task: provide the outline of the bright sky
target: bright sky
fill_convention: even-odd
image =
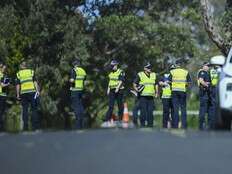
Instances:
[[[97,1],[95,0],[86,0],[86,5],[84,6],[85,5],[83,5],[77,8],[83,13],[84,13],[84,16],[87,16],[92,15],[87,13],[83,10],[85,10],[85,6],[87,6],[89,8],[91,8],[92,5],[91,4],[96,2]],[[98,16],[99,14],[99,10],[97,9],[96,8],[93,12],[94,14]],[[109,4],[113,2],[115,0],[105,0],[106,2],[106,4]],[[99,0],[97,2],[100,3],[98,2],[103,2],[104,0]]]

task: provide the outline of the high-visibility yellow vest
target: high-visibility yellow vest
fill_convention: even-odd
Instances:
[[[169,84],[167,85],[162,87],[162,98],[171,98],[171,88]]]
[[[34,92],[36,91],[35,86],[33,80],[34,75],[34,71],[30,69],[22,69],[24,70],[20,70],[17,74],[17,78],[19,79],[21,87],[21,94]]]
[[[6,96],[6,93],[4,93],[1,85],[0,86],[0,96]],[[0,81],[4,76],[4,75],[0,70]]]
[[[84,88],[84,80],[86,76],[86,73],[84,69],[80,67],[76,67],[74,70],[76,75],[75,82],[75,83],[74,87],[71,87],[71,90],[74,91],[82,91]]]
[[[184,69],[180,68],[177,68],[170,71],[170,72],[172,76],[172,91],[177,91],[186,92],[186,88],[187,80],[188,71]]]
[[[216,86],[218,82],[219,78],[219,75],[216,69],[212,69],[210,70],[211,84],[212,86]]]
[[[114,89],[117,88],[118,84],[119,85],[120,80],[119,79],[120,75],[123,71],[120,69],[117,70],[117,71],[109,73],[108,78],[109,76],[109,85],[108,85],[110,89]]]
[[[156,77],[156,73],[150,73],[150,77],[149,77],[144,73],[146,72],[139,72],[138,75],[140,79],[139,85],[140,83],[140,85],[144,85],[144,88],[140,95],[143,96],[154,96],[155,94],[155,87]]]

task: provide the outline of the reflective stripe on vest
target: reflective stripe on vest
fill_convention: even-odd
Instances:
[[[86,76],[86,73],[84,69],[80,67],[76,67],[74,70],[76,74],[75,83],[74,87],[71,88],[72,91],[82,91],[84,88],[84,80]]]
[[[0,85],[0,96],[6,96],[6,93],[3,92],[1,84]],[[0,71],[0,80],[4,77],[3,73]]]
[[[20,81],[21,87],[21,94],[26,93],[35,92],[36,90],[35,91],[35,86],[33,81],[34,71],[30,69],[23,69],[25,70],[21,70],[17,73],[17,77]]]
[[[171,89],[169,84],[167,87],[163,87],[163,88],[162,91],[163,89],[162,94],[162,98],[171,98]]]
[[[188,71],[184,69],[178,68],[176,69],[171,70],[171,72],[170,72],[172,76],[172,91],[177,91],[186,92],[186,86]]]
[[[218,82],[219,76],[219,75],[216,69],[212,69],[210,70],[211,84],[212,86],[216,86]]]
[[[117,87],[119,83],[120,82],[119,77],[122,72],[122,70],[120,69],[116,70],[118,71],[112,72],[110,73],[108,77],[109,77],[109,85],[108,85],[110,89],[112,89],[117,88]]]
[[[140,80],[139,84],[142,85],[144,85],[144,88],[140,95],[143,96],[154,96],[155,94],[155,87],[156,75],[155,73],[150,73],[150,77],[149,77],[143,72],[139,72],[138,75],[140,79]]]

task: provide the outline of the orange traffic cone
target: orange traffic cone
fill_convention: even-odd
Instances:
[[[129,121],[129,115],[128,106],[126,102],[124,104],[124,110],[123,117],[122,121],[126,123],[130,122]]]

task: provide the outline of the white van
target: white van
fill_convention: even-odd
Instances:
[[[210,63],[213,65],[218,65],[222,67],[220,68],[219,69],[219,73],[220,73],[218,85],[217,110],[217,128],[229,130],[231,129],[232,111],[232,47],[226,59],[224,56],[215,56],[211,58]]]

